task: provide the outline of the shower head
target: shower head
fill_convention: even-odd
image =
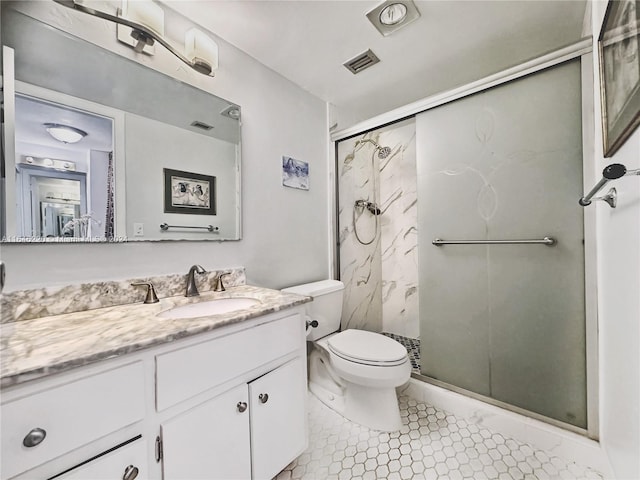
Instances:
[[[378,147],[378,155],[379,159],[384,159],[388,157],[391,152],[391,148],[387,146],[383,147]]]
[[[388,157],[391,152],[391,148],[387,146],[383,147],[373,140],[368,138],[364,138],[357,141],[356,140],[355,147],[362,143],[369,143],[373,144],[375,148],[378,152],[378,158],[383,159]]]

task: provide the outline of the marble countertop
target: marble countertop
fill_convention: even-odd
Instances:
[[[159,303],[153,304],[136,303],[45,317],[0,325],[0,389],[70,369],[208,331],[309,302],[311,298],[258,287],[243,285],[227,288],[226,292],[205,292],[196,297],[175,296],[161,299]],[[178,306],[210,300],[231,297],[247,297],[257,299],[260,303],[249,308],[228,313],[188,319],[171,319],[158,317],[159,313]]]

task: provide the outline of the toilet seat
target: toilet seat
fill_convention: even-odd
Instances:
[[[408,355],[406,349],[398,342],[381,334],[362,330],[350,329],[328,337],[327,346],[330,352],[345,360],[366,365],[377,366],[388,366],[388,367],[400,365],[408,361]]]

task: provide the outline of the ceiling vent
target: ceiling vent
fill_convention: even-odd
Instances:
[[[360,73],[362,71],[380,62],[379,58],[369,49],[365,52],[351,59],[343,64],[346,68],[354,74]]]
[[[190,125],[197,128],[208,131],[214,128],[214,127],[203,122],[199,121],[193,121]]]

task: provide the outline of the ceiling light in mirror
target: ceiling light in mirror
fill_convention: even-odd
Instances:
[[[77,128],[69,126],[53,123],[45,123],[44,125],[48,133],[57,141],[67,144],[71,144],[76,143],[83,139],[87,134],[86,132]]]
[[[233,105],[230,105],[222,111],[220,112],[221,114],[222,115],[235,120],[239,120],[241,116],[241,112],[240,107],[232,104]]]

